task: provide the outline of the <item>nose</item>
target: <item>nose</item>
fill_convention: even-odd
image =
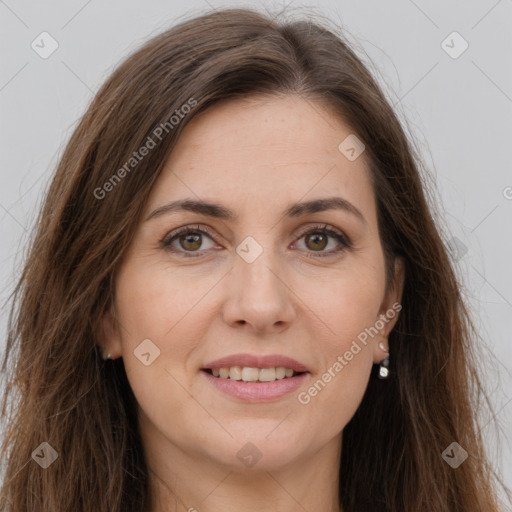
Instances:
[[[225,281],[226,299],[224,303],[223,312],[224,321],[232,327],[239,328],[243,326],[255,334],[269,334],[281,332],[290,326],[296,314],[296,309],[294,305],[294,295],[289,283],[287,283],[281,268],[273,252],[265,248],[256,260],[249,262],[236,255],[234,264]]]

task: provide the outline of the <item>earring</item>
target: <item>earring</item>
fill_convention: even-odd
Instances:
[[[385,343],[380,342],[379,344],[379,348],[385,352],[386,352],[386,356],[384,360],[380,363],[379,367],[378,378],[381,379],[386,379],[389,375],[389,352],[386,348],[384,344]]]
[[[104,356],[104,360],[110,360],[110,353],[109,352],[106,356],[105,358]]]
[[[388,378],[389,374],[389,355],[387,355],[385,359],[380,363],[378,376],[380,379],[384,379]]]

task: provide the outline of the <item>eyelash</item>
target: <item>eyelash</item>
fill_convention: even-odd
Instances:
[[[352,247],[352,243],[348,237],[341,232],[326,224],[320,224],[315,226],[310,227],[299,235],[298,240],[306,235],[316,233],[321,233],[330,236],[339,242],[342,247],[338,249],[325,252],[310,251],[305,256],[315,258],[332,256]],[[173,253],[184,254],[187,255],[182,257],[199,257],[204,251],[188,251],[172,248],[171,243],[181,235],[201,233],[206,235],[213,240],[215,238],[208,228],[204,227],[200,228],[199,225],[197,227],[187,226],[180,228],[166,235],[160,242],[162,248]]]

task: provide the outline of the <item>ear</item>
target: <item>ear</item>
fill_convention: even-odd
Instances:
[[[379,317],[376,321],[376,327],[380,333],[376,337],[376,341],[374,349],[374,362],[381,362],[386,356],[389,350],[388,338],[398,319],[399,313],[402,308],[401,302],[404,285],[405,275],[404,263],[401,257],[396,257],[394,263],[394,273],[391,285],[385,294],[379,310]]]
[[[112,304],[102,315],[99,321],[99,333],[100,347],[105,358],[108,353],[111,359],[115,359],[121,356],[121,343],[120,326],[116,319],[115,310]]]

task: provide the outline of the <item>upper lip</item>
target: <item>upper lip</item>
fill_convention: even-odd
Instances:
[[[278,354],[266,355],[236,354],[235,355],[227,356],[208,363],[201,369],[212,369],[229,368],[234,366],[258,368],[264,368],[283,367],[291,369],[297,372],[309,372],[308,368],[292,358]]]

